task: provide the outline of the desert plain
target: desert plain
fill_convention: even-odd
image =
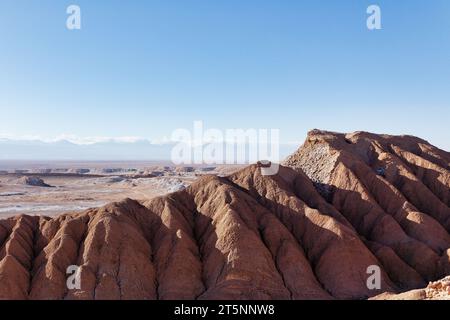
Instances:
[[[79,211],[103,206],[109,203],[129,198],[142,201],[184,189],[199,177],[206,174],[226,175],[242,167],[237,165],[208,166],[204,165],[194,166],[178,166],[168,161],[32,161],[0,161],[0,215],[1,219],[23,214],[53,216],[65,213]]]

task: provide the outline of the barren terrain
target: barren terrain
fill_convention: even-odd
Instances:
[[[376,135],[364,132],[345,134],[313,130],[299,150],[285,161],[276,175],[264,176],[260,166],[253,165],[228,174],[201,174],[187,187],[163,196],[138,200],[128,199],[83,211],[49,217],[45,214],[37,216],[19,215],[0,221],[0,298],[7,299],[333,299],[443,299],[449,298],[450,249],[450,154],[421,139],[409,136]],[[66,285],[66,270],[71,264],[79,267],[81,289],[68,289]],[[367,286],[368,269],[376,265],[380,271],[379,288]],[[186,178],[201,169],[179,168],[174,171]],[[47,178],[49,185],[56,182]]]
[[[46,163],[20,162],[0,162],[0,218],[12,217],[19,214],[52,216],[64,213],[78,211],[98,207],[127,198],[139,200],[146,200],[182,189],[189,185],[200,176],[208,173],[222,175],[236,170],[239,166],[224,166],[214,167],[202,166],[192,167],[174,166],[167,162],[156,163],[152,162],[51,162]],[[34,185],[24,180],[41,179],[47,186]]]

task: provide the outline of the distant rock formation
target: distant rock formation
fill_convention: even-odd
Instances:
[[[52,187],[44,182],[41,178],[33,176],[25,176],[18,179],[18,183],[21,184],[30,186],[41,187]]]
[[[52,169],[47,169],[43,168],[45,169],[36,169],[32,170],[32,173],[41,174],[48,174],[52,173]]]
[[[450,155],[417,138],[375,135],[361,132],[347,135],[316,130],[310,133],[305,144],[280,167],[278,174],[264,177],[256,164],[224,177],[204,175],[186,189],[165,196],[142,202],[127,200],[79,213],[62,215],[54,218],[22,216],[0,221],[0,299],[338,299],[397,298],[403,293],[408,299],[444,298],[448,285],[447,279],[427,285],[450,275],[450,171]],[[66,286],[66,268],[72,264],[80,267],[81,289],[69,290]],[[367,286],[369,266],[378,266],[380,271],[380,289],[372,289]],[[419,294],[410,294],[410,290],[422,288]]]
[[[27,173],[30,171],[27,169],[17,169],[12,172],[16,174],[22,174]]]
[[[91,170],[87,168],[74,168],[76,169],[71,169],[67,171],[68,173],[79,174],[85,174],[90,173]]]
[[[100,172],[106,174],[115,173],[119,173],[124,171],[124,169],[122,168],[104,168],[100,170]]]
[[[195,168],[194,167],[186,166],[175,167],[175,172],[180,173],[190,173],[195,171]]]

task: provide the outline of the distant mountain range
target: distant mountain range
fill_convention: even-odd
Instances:
[[[86,144],[77,144],[66,140],[62,140],[53,142],[46,142],[38,140],[20,140],[0,139],[0,147],[2,151],[0,155],[0,160],[98,160],[161,160],[170,158],[170,151],[173,145],[171,144],[153,144],[149,141],[144,141],[123,142],[111,141]]]
[[[131,139],[127,140],[113,139],[89,143],[77,143],[66,140],[48,141],[33,139],[28,140],[24,139],[20,140],[14,139],[0,138],[0,160],[171,160],[171,152],[176,143],[175,142],[155,143],[145,139]],[[288,143],[280,145],[280,156],[282,159],[296,150],[299,144],[291,144]]]

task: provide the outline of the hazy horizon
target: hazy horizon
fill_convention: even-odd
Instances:
[[[88,137],[84,139],[78,137],[43,140],[36,137],[32,137],[17,139],[8,139],[0,136],[0,161],[49,161],[47,162],[69,161],[80,162],[85,161],[92,162],[113,161],[151,161],[170,162],[172,149],[178,143],[174,141],[154,142],[149,139],[134,137],[112,138],[114,137],[98,137],[97,141],[94,137]],[[279,148],[279,155],[281,161],[297,150],[305,141],[299,142],[280,143]],[[445,151],[449,152],[450,150],[436,144],[435,146]],[[225,148],[229,146],[224,142],[223,147]],[[247,149],[249,145],[248,142],[245,144]],[[433,145],[433,141],[428,141]]]

